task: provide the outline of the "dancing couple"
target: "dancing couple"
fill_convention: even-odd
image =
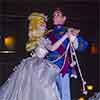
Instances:
[[[54,28],[50,30],[48,30],[46,25],[47,21],[47,17],[42,13],[37,12],[33,12],[28,18],[29,23],[28,32],[28,40],[26,44],[26,49],[29,53],[30,51],[30,56],[22,60],[19,65],[17,65],[14,69],[14,71],[8,79],[0,89],[0,100],[71,100],[70,91],[70,76],[69,72],[72,75],[77,76],[75,69],[72,66],[70,69],[71,62],[66,54],[66,53],[68,53],[67,47],[70,40],[73,44],[74,48],[79,51],[81,50],[85,50],[87,47],[87,42],[80,36],[79,35],[80,30],[79,29],[69,28],[64,27],[64,24],[67,19],[63,14],[61,10],[60,9],[56,9],[53,13],[53,20]]]

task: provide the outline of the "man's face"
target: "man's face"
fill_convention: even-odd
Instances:
[[[53,24],[56,25],[63,25],[65,23],[66,17],[67,16],[63,16],[62,12],[57,10],[58,11],[54,11],[53,16]]]

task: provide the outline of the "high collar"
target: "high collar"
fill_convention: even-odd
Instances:
[[[62,25],[55,25],[54,28],[55,31],[59,32],[60,31],[64,31],[64,26]]]

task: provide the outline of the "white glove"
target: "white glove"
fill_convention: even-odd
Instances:
[[[72,34],[69,34],[69,38],[70,42],[74,42],[76,38],[76,36]]]
[[[70,34],[69,35],[69,39],[70,41],[73,45],[76,50],[78,47],[78,43],[79,45],[78,41],[77,36]]]

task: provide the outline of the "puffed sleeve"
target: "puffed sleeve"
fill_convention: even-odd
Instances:
[[[44,47],[49,50],[49,49],[51,46],[51,41],[47,38],[42,38],[40,41],[39,45],[43,46]]]

